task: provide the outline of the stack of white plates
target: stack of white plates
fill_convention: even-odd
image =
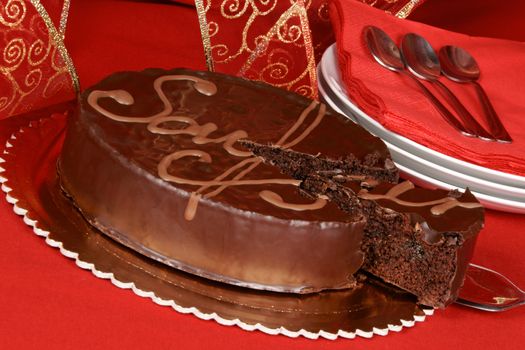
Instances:
[[[525,177],[494,170],[473,164],[438,152],[386,129],[380,124],[357,107],[348,97],[341,79],[337,62],[335,43],[324,54],[318,67],[319,89],[322,100],[338,112],[348,117],[382,139],[388,147],[394,161],[400,170],[403,177],[425,187],[451,189],[464,189],[468,187],[486,207],[494,209],[518,213],[525,213]]]

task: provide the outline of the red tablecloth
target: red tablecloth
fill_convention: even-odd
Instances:
[[[50,247],[15,215],[10,204],[0,199],[1,276],[0,281],[0,349],[43,348],[201,348],[216,349],[239,348],[315,349],[319,348],[346,349],[353,347],[371,349],[399,349],[423,347],[427,350],[456,348],[469,349],[493,348],[506,349],[522,348],[525,338],[525,308],[498,314],[480,312],[454,305],[443,311],[438,311],[424,322],[398,333],[392,333],[385,337],[376,336],[372,339],[338,340],[334,341],[297,339],[244,331],[239,328],[222,326],[212,321],[203,321],[191,315],[180,314],[167,307],[159,306],[126,290],[119,289],[106,280],[102,280],[79,268],[69,259]],[[196,14],[192,8],[164,5],[142,4],[137,2],[73,0],[67,36],[67,44],[78,71],[83,86],[88,86],[112,71],[156,66],[165,67],[183,66],[200,69],[205,67]],[[525,265],[525,216],[488,211],[485,229],[480,237],[474,261],[502,272],[524,288],[525,284],[523,269]],[[0,129],[0,142],[3,144],[10,131],[5,122]],[[429,4],[442,0],[428,0]],[[455,13],[449,10],[448,17]]]

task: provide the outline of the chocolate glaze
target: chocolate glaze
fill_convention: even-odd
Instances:
[[[163,104],[152,85],[156,78],[167,75],[189,75],[208,80],[217,86],[217,92],[210,96],[197,91],[192,81],[182,80],[163,82],[162,89],[173,108],[172,114],[194,118],[199,124],[214,123],[219,128],[209,136],[221,137],[237,130],[245,130],[249,139],[261,143],[276,143],[291,129],[301,114],[312,104],[311,100],[266,85],[214,73],[189,71],[181,69],[169,71],[152,69],[141,72],[127,72],[115,74],[83,93],[78,112],[71,118],[59,166],[62,185],[91,224],[118,241],[139,252],[173,267],[211,279],[254,288],[299,293],[350,287],[355,284],[353,275],[362,264],[363,256],[360,250],[364,220],[360,218],[351,220],[331,202],[314,210],[288,210],[261,198],[261,190],[278,193],[288,203],[311,205],[312,199],[301,195],[296,186],[276,184],[231,186],[210,199],[203,194],[192,221],[185,214],[191,194],[197,187],[193,185],[168,182],[159,178],[158,165],[167,154],[183,150],[198,150],[208,153],[212,162],[203,162],[193,157],[185,157],[171,163],[167,173],[188,179],[210,181],[243,159],[230,154],[220,145],[213,143],[196,145],[190,135],[161,135],[152,133],[144,123],[131,123],[113,120],[99,113],[86,101],[92,91],[125,90],[133,99],[132,103],[123,104],[112,98],[102,98],[97,101],[102,108],[116,114],[139,118],[153,115],[164,110]],[[389,161],[388,151],[382,142],[343,117],[328,110],[317,127],[309,128],[323,107],[315,106],[292,136],[307,135],[298,143],[293,145],[294,150],[324,155],[336,159],[352,154],[361,160],[371,153],[379,154],[380,164]],[[261,163],[245,176],[243,180],[255,180],[284,178],[277,168]],[[165,123],[164,128],[182,129],[186,125]]]
[[[399,213],[405,213],[409,215],[413,225],[419,223],[422,229],[422,234],[421,239],[429,244],[435,244],[441,242],[452,232],[463,240],[467,240],[477,236],[484,222],[484,209],[472,193],[467,189],[464,193],[454,192],[438,189],[431,190],[413,186],[396,197],[411,204],[405,205],[398,203],[391,199],[387,198],[374,199],[381,207],[389,209]],[[401,186],[411,182],[405,181],[400,184],[381,183],[370,190],[363,190],[356,181],[346,181],[343,186],[351,189],[359,198],[366,199],[366,194],[377,195],[386,195],[392,188]],[[457,200],[460,204],[437,214],[432,210],[436,205],[432,204],[424,205],[418,205],[421,203],[435,201],[439,201],[447,198]],[[466,207],[461,207],[462,203]]]
[[[315,155],[299,152],[294,149],[287,149],[281,146],[275,145],[262,145],[249,140],[239,140],[239,143],[244,146],[266,162],[280,168],[282,172],[298,179],[303,179],[313,172],[327,176],[333,176],[337,175],[349,178],[355,178],[361,176],[364,182],[367,178],[376,181],[397,183],[399,179],[399,173],[394,163],[388,158],[383,158],[380,153],[370,153],[363,159],[359,159],[350,154],[346,155],[344,158],[332,159],[327,158],[321,153],[316,153]]]
[[[464,193],[416,188],[408,180],[399,184],[383,183],[379,184],[372,189],[363,189],[360,182],[326,178],[314,175],[305,180],[302,187],[311,192],[327,195],[344,210],[350,212],[361,212],[367,217],[363,245],[365,252],[371,246],[370,256],[366,255],[363,269],[417,295],[420,303],[437,307],[443,307],[455,300],[463,283],[467,266],[472,256],[477,236],[483,225],[484,217],[484,210],[477,200],[468,190]],[[401,267],[405,258],[402,258],[404,251],[414,250],[405,266]],[[427,287],[414,286],[411,281],[415,279]],[[447,208],[440,207],[442,203],[453,203]],[[397,261],[398,266],[393,265],[392,261]],[[432,261],[433,257],[441,262]],[[434,271],[428,273],[426,269]]]
[[[49,232],[48,239],[60,243],[61,250],[77,254],[80,261],[94,266],[97,271],[112,275],[123,284],[132,282],[137,289],[153,293],[164,302],[171,301],[184,308],[194,308],[207,315],[216,314],[227,320],[239,320],[249,325],[259,324],[277,331],[281,327],[291,331],[306,330],[315,334],[321,331],[337,334],[340,330],[348,332],[359,330],[371,332],[373,328],[386,329],[390,325],[402,325],[402,320],[409,321],[424,315],[413,296],[368,279],[357,288],[303,295],[267,292],[223,284],[182,272],[148,258],[129,249],[103,234],[87,223],[68,199],[63,194],[57,182],[55,167],[57,158],[61,150],[65,128],[65,118],[55,116],[34,124],[9,141],[14,146],[2,157],[5,161],[2,166],[6,171],[1,175],[9,180],[7,184],[11,189],[10,196],[17,199],[17,207],[27,209],[27,216],[36,221],[39,229]],[[16,118],[13,132],[28,120]],[[31,113],[32,117],[38,118],[38,113]]]
[[[290,157],[301,155],[327,160],[321,168],[332,168],[340,160],[347,159],[358,172],[342,178],[349,180],[343,187],[363,203],[374,203],[373,210],[398,215],[409,233],[420,235],[419,240],[427,245],[458,244],[449,270],[452,274],[444,301],[418,296],[421,303],[440,307],[453,299],[463,279],[464,269],[470,257],[483,217],[482,209],[469,192],[460,198],[450,198],[450,209],[440,205],[447,194],[439,191],[413,189],[391,196],[389,191],[402,188],[395,184],[379,184],[375,176],[390,182],[398,178],[384,143],[342,117],[326,110],[325,106],[296,95],[269,86],[215,73],[189,71],[181,69],[169,71],[153,69],[140,72],[115,73],[83,94],[79,109],[70,122],[59,166],[62,187],[90,223],[109,236],[138,252],[165,264],[202,277],[239,286],[281,292],[310,293],[328,289],[341,289],[355,286],[354,273],[363,265],[363,232],[370,212],[357,203],[355,210],[344,213],[331,201],[302,194],[298,189],[299,181],[253,155],[239,140],[245,139],[257,145],[274,145],[277,150],[294,149]],[[372,189],[364,191],[352,176],[361,175]],[[364,267],[382,277],[381,271],[372,269],[369,258]],[[428,201],[428,205],[413,204]]]
[[[419,188],[413,188],[397,196],[402,200],[417,203],[439,200],[446,198],[451,198],[460,204],[438,214],[433,205],[419,206],[404,206],[389,199],[380,199],[375,201],[381,206],[410,217],[410,227],[414,228],[412,232],[417,232],[416,237],[423,242],[431,246],[449,246],[454,250],[450,263],[454,268],[443,289],[445,294],[437,298],[431,298],[423,295],[419,295],[419,302],[428,305],[444,307],[457,299],[460,289],[464,282],[467,267],[472,257],[478,235],[484,224],[484,209],[468,189],[463,193],[440,190],[430,190]],[[387,193],[393,186],[389,184],[381,184],[369,193]]]

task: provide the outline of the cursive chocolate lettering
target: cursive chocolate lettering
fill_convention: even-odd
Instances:
[[[400,199],[398,196],[416,187],[409,181],[405,181],[394,186],[385,194],[371,194],[365,189],[361,190],[358,195],[359,198],[373,200],[382,199],[386,199],[407,207],[414,207],[433,206],[430,210],[433,215],[442,215],[454,207],[473,208],[477,208],[481,207],[481,203],[471,202],[461,202],[452,197],[445,197],[436,200],[423,202],[412,202]]]
[[[266,201],[276,206],[281,208],[286,209],[297,211],[312,210],[317,210],[323,208],[327,203],[326,199],[322,198],[318,198],[315,202],[308,204],[297,204],[285,202],[282,197],[278,194],[272,191],[264,190],[259,193],[260,197]]]
[[[196,214],[198,204],[202,196],[203,195],[192,192],[188,201],[184,214],[184,218],[189,221],[193,219]]]
[[[460,202],[456,200],[445,202],[443,203],[435,206],[431,208],[431,213],[434,215],[441,215],[448,211],[448,210],[453,208],[457,206],[470,209],[483,207],[480,203],[472,202]]]
[[[165,108],[160,112],[154,115],[146,117],[133,117],[118,115],[111,112],[102,107],[98,103],[99,98],[109,98],[113,99],[120,104],[127,105],[132,105],[134,101],[133,97],[126,90],[115,90],[105,91],[95,90],[90,93],[87,100],[89,105],[101,114],[111,119],[122,122],[141,123],[149,123],[158,117],[168,116],[172,112],[173,108],[167,97],[162,90],[162,84],[167,81],[184,80],[188,80],[194,82],[194,88],[199,92],[207,96],[211,96],[215,94],[217,90],[216,85],[212,82],[197,77],[186,75],[170,75],[157,78],[154,82],[154,88]]]
[[[208,163],[212,162],[211,156],[206,152],[199,150],[182,150],[166,155],[158,165],[158,171],[159,177],[166,181],[182,184],[200,186],[190,197],[184,214],[185,220],[192,220],[196,214],[199,201],[202,197],[209,198],[217,195],[230,186],[273,184],[278,184],[298,186],[301,181],[290,179],[269,179],[243,180],[241,179],[255,169],[262,161],[254,156],[251,152],[242,151],[235,148],[234,144],[240,139],[249,137],[245,130],[236,130],[226,135],[214,138],[208,136],[219,129],[215,123],[207,123],[201,126],[195,119],[182,115],[172,115],[173,107],[162,89],[162,84],[167,81],[178,80],[188,80],[194,82],[194,88],[203,95],[212,96],[218,90],[214,83],[196,77],[185,75],[170,75],[157,78],[154,82],[154,88],[164,106],[163,110],[155,115],[143,117],[132,117],[114,114],[98,104],[100,98],[110,98],[123,105],[131,105],[135,102],[132,95],[123,90],[99,91],[92,91],[88,97],[88,102],[96,111],[105,116],[116,121],[132,123],[146,123],[149,131],[156,134],[169,135],[187,135],[192,136],[192,142],[198,145],[213,143],[220,143],[226,152],[234,156],[246,158],[230,168],[212,180],[197,180],[187,179],[170,174],[168,170],[173,161],[186,157],[197,157],[199,161]],[[298,130],[312,111],[318,106],[318,102],[312,102],[300,115],[298,119],[294,124],[275,144],[284,148],[292,147],[300,142],[310,134],[319,124],[325,115],[326,107],[321,104],[314,119],[299,136],[288,142],[289,138]],[[279,207],[294,210],[316,210],[321,208],[326,204],[326,200],[321,198],[310,204],[297,204],[287,203],[277,194],[270,191],[261,191],[261,198]],[[177,122],[183,124],[183,128],[166,128],[161,125],[169,122]],[[227,176],[247,166],[230,180],[226,180]],[[204,194],[209,187],[218,187],[214,190]]]

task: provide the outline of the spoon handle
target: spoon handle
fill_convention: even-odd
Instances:
[[[471,137],[475,137],[476,135],[466,129],[463,125],[443,104],[433,95],[431,91],[420,82],[417,78],[410,74],[404,71],[402,71],[403,74],[411,78],[419,87],[428,99],[432,102],[434,106],[446,121],[453,127],[461,133],[466,136]]]
[[[491,141],[495,141],[495,138],[482,127],[476,120],[472,115],[463,105],[459,100],[452,92],[451,90],[438,80],[434,80],[433,83],[438,86],[443,96],[448,99],[468,130],[472,132],[476,136],[484,140]]]
[[[487,95],[481,85],[475,81],[472,81],[476,89],[476,91],[481,102],[488,120],[490,128],[493,134],[499,142],[509,143],[512,142],[512,139],[503,125],[491,103]]]

